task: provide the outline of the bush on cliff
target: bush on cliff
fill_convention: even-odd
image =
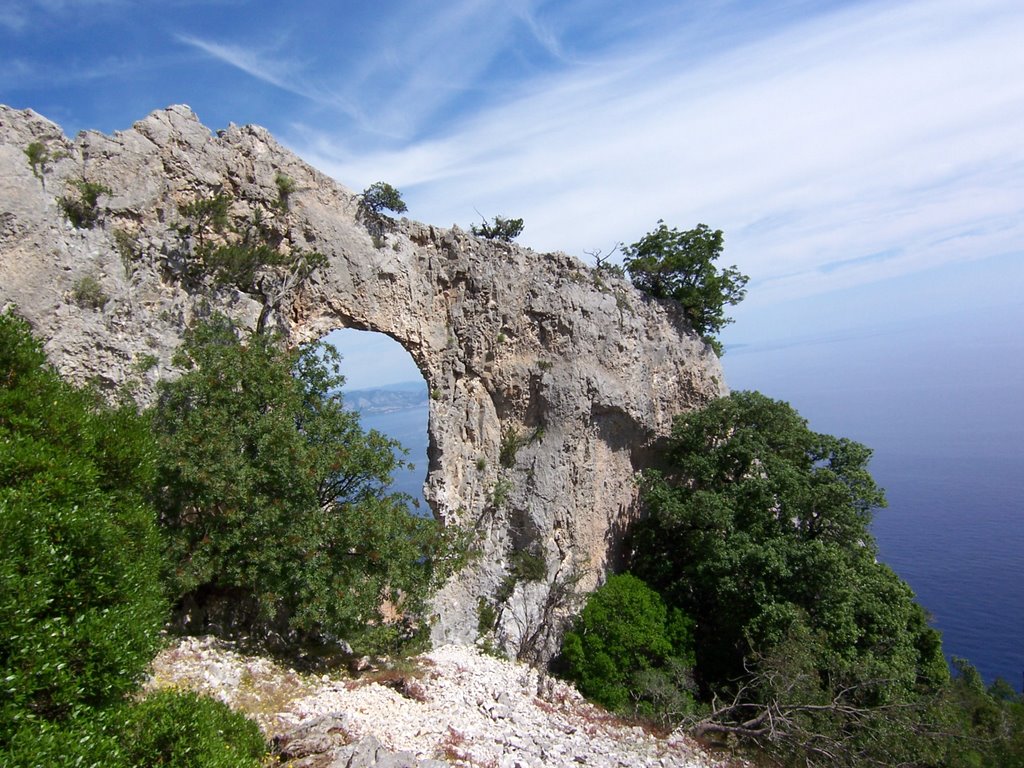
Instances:
[[[907,585],[878,560],[869,527],[873,508],[884,505],[884,497],[867,470],[870,451],[859,443],[813,432],[789,405],[752,392],[738,392],[678,418],[663,456],[663,472],[646,474],[642,495],[649,515],[634,530],[632,568],[667,600],[695,619],[696,675],[705,699],[718,702],[697,730],[747,737],[783,757],[811,765],[895,764],[911,758],[923,760],[938,744],[924,732],[938,732],[932,700],[949,680],[940,640]]]
[[[254,334],[244,344],[226,318],[195,326],[188,334],[176,362],[184,369],[179,379],[162,385],[152,421],[161,445],[159,506],[161,525],[166,536],[170,587],[182,610],[193,609],[190,630],[211,631],[221,607],[222,629],[265,634],[288,629],[311,638],[334,636],[366,650],[381,649],[411,636],[432,586],[448,572],[450,550],[438,523],[409,514],[404,496],[386,493],[396,461],[393,441],[374,431],[362,431],[356,413],[345,410],[337,391],[341,384],[334,349],[318,343],[290,352],[268,335]],[[388,619],[400,613],[405,623]]]
[[[112,704],[136,686],[157,648],[166,607],[159,582],[160,552],[152,507],[144,501],[155,471],[154,446],[145,423],[131,407],[109,408],[90,392],[65,384],[51,367],[24,322],[9,314],[0,316],[0,628],[0,746],[17,730],[37,722],[63,721],[79,712]]]
[[[723,246],[723,233],[700,223],[695,229],[680,232],[659,221],[658,227],[635,243],[624,248],[624,266],[635,286],[640,290],[658,299],[673,299],[679,303],[695,331],[721,356],[723,349],[715,335],[732,320],[725,315],[725,306],[736,304],[744,298],[749,278],[733,266],[718,269],[714,263],[721,255]]]
[[[568,677],[575,681],[583,694],[613,711],[655,719],[677,718],[691,711],[693,706],[690,672],[693,664],[692,641],[692,623],[676,608],[668,609],[660,596],[639,579],[629,574],[611,575],[606,583],[591,595],[572,629],[565,636],[562,649],[562,660]]]

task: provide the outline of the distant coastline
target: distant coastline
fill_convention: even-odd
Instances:
[[[343,398],[346,406],[364,415],[393,413],[428,405],[428,393],[424,381],[411,381],[371,388],[352,390],[342,390]]]

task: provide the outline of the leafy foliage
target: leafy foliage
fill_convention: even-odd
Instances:
[[[34,176],[42,182],[45,176],[49,162],[53,159],[44,143],[37,141],[31,143],[23,150],[26,156]]]
[[[232,202],[232,198],[228,194],[219,193],[207,198],[198,198],[178,206],[179,213],[186,219],[186,223],[180,226],[181,233],[187,237],[191,236],[195,238],[200,249],[205,246],[208,238],[215,234],[220,234],[230,229],[230,219],[229,215]]]
[[[655,298],[675,300],[679,303],[695,331],[721,355],[721,345],[713,336],[732,320],[724,315],[726,305],[735,305],[745,297],[745,286],[749,279],[734,266],[718,269],[714,263],[720,256],[723,248],[723,233],[701,224],[691,230],[681,232],[659,221],[657,229],[647,234],[637,242],[623,248],[625,267],[636,287]]]
[[[17,731],[5,751],[0,745],[0,763],[11,768],[37,768],[41,766],[71,765],[92,768],[149,768],[154,765],[169,768],[259,768],[268,748],[256,724],[214,699],[183,691],[167,690],[152,694],[140,701],[129,701],[97,711],[86,711],[64,723],[37,723]]]
[[[500,216],[495,216],[492,223],[484,222],[480,225],[471,225],[470,230],[474,236],[510,243],[521,234],[524,228],[524,222],[522,218],[513,219]]]
[[[360,429],[357,415],[345,409],[337,390],[341,383],[334,350],[319,343],[289,353],[268,336],[256,334],[243,345],[226,319],[220,319],[191,329],[176,362],[185,369],[178,380],[163,385],[152,419],[162,447],[160,510],[173,569],[169,582],[178,601],[202,604],[225,598],[252,606],[252,613],[238,619],[249,628],[285,625],[305,634],[342,636],[354,645],[379,646],[409,636],[429,592],[452,565],[450,543],[435,521],[410,515],[403,496],[386,494],[391,472],[400,464],[393,455],[394,440]],[[388,603],[407,619],[404,626],[385,621]]]
[[[947,710],[956,721],[961,738],[952,741],[944,762],[948,765],[982,768],[1021,768],[1024,764],[1024,696],[1017,693],[1009,683],[999,678],[987,688],[978,671],[965,659],[953,658],[955,675],[949,691]]]
[[[64,195],[57,199],[62,212],[75,228],[84,229],[92,228],[98,220],[99,216],[98,200],[100,195],[111,195],[111,189],[100,183],[78,179],[70,183],[77,193],[77,197]]]
[[[920,674],[941,680],[945,666],[934,631],[928,629],[908,587],[875,558],[876,550],[868,527],[873,509],[884,505],[884,497],[866,469],[871,450],[853,441],[812,432],[790,405],[753,392],[738,392],[677,419],[666,455],[666,473],[648,477],[643,495],[651,516],[635,533],[635,570],[698,621],[698,662],[703,682],[721,684],[742,674],[744,658],[784,640],[789,629],[800,624],[827,634],[825,654],[840,663],[866,663],[884,676],[911,686]]]
[[[0,748],[20,729],[49,721],[63,721],[84,709],[109,705],[134,688],[156,650],[166,607],[159,584],[160,552],[152,509],[143,499],[154,478],[154,446],[143,420],[130,408],[111,409],[89,392],[66,385],[45,362],[45,356],[24,322],[9,314],[0,317],[0,624],[4,629],[0,641]]]
[[[691,622],[676,608],[668,609],[662,599],[640,579],[630,574],[612,575],[604,585],[590,596],[573,629],[566,634],[563,642],[562,659],[567,668],[567,676],[578,683],[580,691],[589,698],[616,712],[654,717],[677,717],[693,708],[693,699],[689,687],[689,671],[693,664]]]
[[[376,182],[364,190],[359,197],[359,213],[369,232],[379,247],[383,245],[385,234],[394,224],[393,220],[384,212],[404,213],[408,210],[399,190],[385,182]]]
[[[771,726],[789,722],[788,731],[771,733],[773,743],[793,743],[794,733],[816,731],[832,745],[844,743],[850,756],[869,716],[883,719],[902,735],[885,740],[885,748],[910,741],[924,702],[949,679],[938,635],[927,623],[909,588],[886,566],[876,561],[876,550],[869,528],[872,510],[884,504],[884,497],[866,469],[871,451],[856,442],[812,432],[791,406],[756,393],[740,392],[677,419],[665,456],[665,472],[647,476],[643,496],[651,516],[635,530],[633,570],[696,620],[696,674],[706,696],[716,695],[732,702],[716,711],[723,720],[750,722],[778,707]],[[817,764],[846,764],[824,749]],[[891,711],[917,711],[914,718],[901,720],[882,714]],[[748,727],[742,735],[765,736],[759,728]],[[877,742],[857,759],[881,752]]]
[[[275,175],[275,182],[278,192],[278,206],[281,211],[287,212],[290,208],[290,196],[297,190],[297,184],[293,179],[286,175],[280,172]]]
[[[259,768],[267,750],[267,745],[256,723],[233,711],[226,705],[214,699],[183,691],[167,690],[151,694],[141,701],[122,708],[121,721],[118,725],[119,737],[128,764],[134,766],[167,766],[171,768]]]
[[[378,181],[366,188],[362,193],[360,199],[360,205],[364,212],[374,217],[384,216],[384,211],[391,211],[395,213],[402,213],[408,210],[399,190],[387,182]]]
[[[326,264],[327,258],[316,251],[305,251],[297,247],[285,248],[284,235],[274,230],[257,206],[251,218],[238,232],[232,225],[230,215],[233,200],[230,196],[220,193],[209,198],[200,198],[179,206],[179,212],[186,220],[176,228],[190,246],[184,275],[197,284],[209,277],[216,287],[230,287],[259,298],[263,305],[257,324],[257,332],[264,333],[272,312],[316,270]],[[294,182],[279,173],[277,180],[279,195],[279,208],[286,210],[288,196],[294,189]]]
[[[99,281],[93,275],[85,275],[76,282],[72,291],[72,297],[80,307],[101,310],[109,300]]]

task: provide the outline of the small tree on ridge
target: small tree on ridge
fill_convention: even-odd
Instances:
[[[720,270],[713,264],[722,253],[723,235],[721,230],[711,230],[706,224],[699,224],[696,228],[682,232],[659,221],[657,229],[647,234],[637,242],[623,248],[625,267],[636,287],[655,298],[672,299],[678,302],[695,330],[721,355],[723,346],[713,337],[732,320],[724,315],[725,305],[735,305],[744,298],[749,277],[739,272],[735,265]]]

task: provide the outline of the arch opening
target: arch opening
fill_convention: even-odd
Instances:
[[[398,441],[407,453],[398,457],[409,465],[393,472],[391,490],[407,494],[412,500],[410,507],[413,514],[428,517],[433,514],[424,496],[424,485],[428,468],[428,441],[429,394],[426,380],[410,354],[400,343],[385,333],[351,328],[333,330],[322,339],[341,354],[341,373],[346,378],[341,393],[346,407],[359,412],[361,425],[365,430],[374,429]]]

